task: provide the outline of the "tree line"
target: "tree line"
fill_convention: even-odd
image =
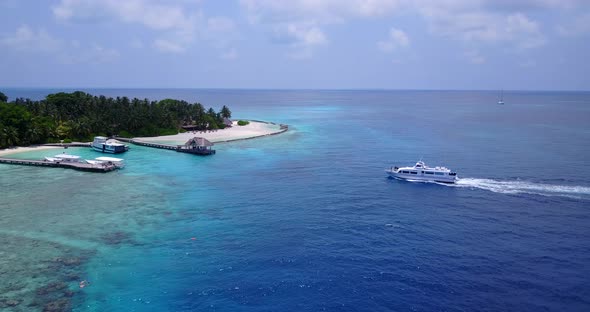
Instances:
[[[200,130],[207,130],[224,128],[223,118],[231,118],[231,111],[224,105],[218,113],[212,108],[206,109],[199,103],[189,103],[183,100],[167,99],[156,101],[135,98],[95,96],[81,91],[70,93],[59,93],[47,95],[45,99],[38,101],[20,98],[10,102],[4,93],[0,92],[0,149],[12,146],[75,141],[91,141],[94,136],[101,135],[105,136],[118,135],[125,137],[169,135],[184,131],[181,126],[191,125]]]

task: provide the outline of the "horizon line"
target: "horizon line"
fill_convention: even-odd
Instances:
[[[447,89],[437,88],[427,88],[423,89],[417,88],[248,88],[216,87],[79,87],[34,87],[12,86],[0,86],[0,91],[8,89],[35,90],[61,90],[59,89],[80,91],[85,90],[128,90],[132,89],[141,90],[147,90],[151,89],[156,90],[227,90],[254,91],[488,91],[529,92],[590,92],[590,90],[578,89],[490,89],[457,89],[451,88]]]

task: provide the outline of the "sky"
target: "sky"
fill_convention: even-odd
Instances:
[[[590,1],[586,0],[177,0],[0,0],[0,87],[58,88],[195,88],[314,89],[371,89],[590,90]]]

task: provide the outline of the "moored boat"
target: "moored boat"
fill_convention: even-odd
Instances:
[[[119,143],[113,140],[109,140],[103,136],[98,136],[93,139],[91,146],[94,150],[105,153],[121,153],[126,152],[129,148],[129,146],[124,144]]]
[[[79,156],[75,155],[67,154],[64,152],[63,154],[59,154],[54,156],[55,157],[45,157],[44,160],[46,161],[59,163],[60,162],[84,162],[84,160]]]
[[[457,178],[457,174],[449,169],[445,167],[427,167],[423,161],[419,161],[412,167],[392,167],[386,170],[386,171],[390,177],[408,180],[413,181],[428,181],[433,182],[454,183]]]
[[[95,158],[95,162],[96,161],[108,164],[112,164],[118,168],[122,168],[125,166],[124,161],[124,159],[111,157],[99,157]]]

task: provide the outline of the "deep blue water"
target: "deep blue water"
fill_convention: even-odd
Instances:
[[[590,153],[590,93],[554,92],[504,92],[505,105],[496,104],[498,93],[482,91],[275,91],[162,89],[83,90],[95,94],[156,99],[179,98],[217,108],[228,104],[236,117],[267,120],[290,125],[288,133],[271,137],[216,145],[217,155],[203,158],[134,146],[126,155],[127,169],[107,175],[0,165],[0,187],[11,195],[0,200],[5,215],[0,227],[11,234],[6,239],[33,238],[41,232],[45,240],[66,246],[71,254],[83,250],[90,254],[80,269],[92,285],[80,291],[72,282],[74,311],[536,311],[590,311]],[[429,165],[444,165],[457,171],[462,181],[454,186],[386,179],[384,168],[394,165],[411,165],[421,158]],[[9,97],[41,98],[54,90],[3,89]],[[130,239],[120,244],[105,244],[101,237],[113,231],[124,232]],[[19,157],[39,158],[55,151],[36,151]],[[77,150],[78,154],[97,157],[91,150]]]

